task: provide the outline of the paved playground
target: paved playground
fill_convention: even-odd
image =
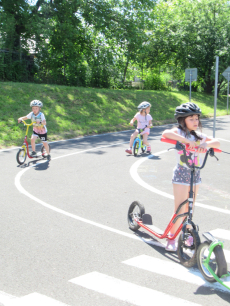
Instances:
[[[152,128],[150,138],[152,149],[152,155],[143,154],[135,158],[125,153],[132,130],[51,143],[51,151],[52,161],[26,159],[26,164],[19,166],[16,161],[17,148],[0,151],[1,165],[1,247],[0,304],[7,306],[48,305],[67,305],[71,306],[90,305],[106,306],[143,305],[163,305],[169,302],[173,305],[208,305],[223,306],[230,304],[230,292],[215,284],[211,284],[204,281],[197,267],[186,269],[180,265],[176,253],[165,252],[164,247],[165,241],[157,240],[143,233],[136,234],[129,230],[127,222],[127,210],[132,201],[139,200],[145,207],[146,212],[152,214],[154,226],[163,230],[171,217],[173,205],[171,177],[175,161],[175,152],[166,150],[173,146],[159,141],[162,131],[172,125],[167,125]],[[202,182],[197,199],[194,217],[194,222],[199,225],[201,238],[204,231],[211,231],[219,238],[225,241],[226,260],[230,263],[230,132],[230,116],[217,117],[216,126],[216,137],[220,140],[223,153],[216,154],[219,160],[209,157],[206,165],[202,172]],[[213,119],[202,120],[204,134],[213,135]]]

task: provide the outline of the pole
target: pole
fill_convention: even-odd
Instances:
[[[215,134],[216,122],[216,116],[217,100],[217,93],[218,77],[218,70],[219,58],[220,57],[216,56],[216,62],[215,77],[215,90],[214,105],[214,115],[213,130],[213,138],[215,138]]]
[[[191,81],[192,77],[192,73],[190,69],[190,91],[189,98],[189,102],[191,102],[191,85],[192,79]]]
[[[229,100],[229,77],[230,73],[228,73],[228,82],[227,95],[227,114],[228,116],[228,112]]]

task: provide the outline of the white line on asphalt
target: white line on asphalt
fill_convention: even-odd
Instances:
[[[84,222],[111,232],[125,236],[134,239],[141,241],[142,240],[148,244],[151,244],[160,247],[165,247],[165,245],[160,242],[153,240],[145,239],[135,235],[136,234],[130,234],[110,227],[81,217],[68,212],[51,205],[45,202],[34,196],[24,189],[21,184],[20,180],[22,176],[25,172],[41,163],[37,163],[37,164],[31,166],[27,168],[25,168],[16,175],[15,179],[15,183],[16,187],[21,193],[40,204],[45,207],[59,213],[72,218],[79,221]],[[99,149],[109,147],[115,146],[124,143],[119,143],[115,144],[104,146],[97,147],[90,149],[73,153],[72,153],[58,157],[52,159],[52,161],[61,158],[90,151]]]
[[[198,306],[198,304],[181,299],[149,288],[144,287],[125,281],[103,274],[95,271],[81,276],[69,281],[73,283],[81,286],[88,289],[96,291],[119,300],[124,301],[133,305],[144,306],[161,305],[182,306],[186,305],[191,306]]]
[[[153,187],[141,179],[138,173],[138,167],[144,162],[154,156],[157,156],[164,153],[168,152],[169,151],[165,150],[154,154],[147,157],[144,157],[135,162],[131,167],[130,170],[131,177],[140,185],[145,188],[152,192],[153,192],[162,196],[170,199],[174,199],[174,196],[169,194],[165,192],[160,191],[160,190]],[[195,206],[219,212],[226,214],[230,214],[230,210],[220,208],[213,206],[208,205],[197,202],[196,202]]]
[[[0,291],[0,306],[5,306],[7,302],[8,302],[13,299],[16,298],[15,296],[7,294],[7,293]]]
[[[210,233],[215,237],[221,238],[223,239],[230,240],[230,232],[229,230],[219,229],[214,229],[216,230],[211,230]]]
[[[127,130],[123,131],[113,132],[103,134],[99,134],[86,136],[70,139],[66,139],[60,140],[49,142],[50,144],[53,143],[65,142],[72,141],[78,141],[83,140],[87,138],[103,136],[106,136],[112,134],[124,133],[132,131],[133,130]],[[1,149],[0,152],[8,151],[18,149],[22,147],[12,147],[14,148],[6,149]],[[38,144],[35,145],[37,146],[42,145],[42,143],[38,143]],[[124,143],[126,143],[130,142],[128,141],[126,142]],[[28,146],[31,147],[31,145]]]
[[[174,263],[169,261],[163,260],[145,255],[141,255],[122,262],[125,264],[155,273],[183,281],[194,284],[200,286],[210,287],[217,290],[229,292],[227,288],[223,286],[219,283],[211,283],[203,279],[201,274],[198,269],[192,268],[187,268],[179,264]],[[230,285],[230,276],[226,284]]]
[[[25,296],[19,298],[15,298],[8,301],[3,305],[6,306],[39,306],[43,305],[46,306],[46,305],[53,306],[68,306],[68,305],[41,294],[37,293],[32,293]]]

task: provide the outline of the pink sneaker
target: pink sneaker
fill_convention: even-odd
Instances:
[[[151,145],[147,146],[147,153],[150,153],[151,151],[151,146],[149,146]]]
[[[193,244],[193,238],[194,237],[190,236],[186,239],[185,244],[185,245],[191,247]]]
[[[177,243],[175,239],[172,240],[168,239],[167,240],[167,244],[165,248],[166,251],[175,252],[177,251]]]
[[[132,150],[130,149],[126,149],[125,152],[129,154],[132,154]]]

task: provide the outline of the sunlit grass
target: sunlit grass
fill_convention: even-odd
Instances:
[[[176,106],[189,100],[189,92],[169,92],[134,90],[116,90],[85,88],[69,87],[65,86],[18,83],[6,82],[8,83],[0,83],[0,147],[8,147],[22,144],[25,132],[22,125],[17,124],[17,118],[26,115],[32,110],[29,106],[30,101],[34,99],[38,99],[42,101],[44,105],[42,110],[46,116],[49,141],[109,132],[130,129],[129,123],[131,119],[137,111],[137,105],[143,101],[149,101],[152,105],[151,112],[154,126],[168,122],[174,122],[174,111]],[[192,101],[198,104],[201,108],[203,117],[213,116],[214,96],[198,93],[192,93]],[[218,97],[218,103],[217,116],[226,115],[226,97]],[[30,129],[29,136],[32,134]]]

